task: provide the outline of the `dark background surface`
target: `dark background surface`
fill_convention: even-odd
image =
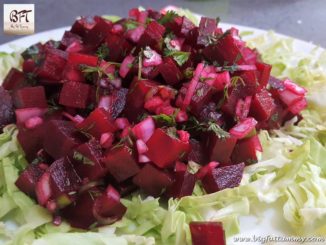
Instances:
[[[130,8],[137,6],[150,7],[159,9],[167,5],[174,5],[184,7],[201,14],[213,17],[220,16],[223,22],[245,25],[270,30],[274,30],[280,33],[288,35],[308,41],[311,41],[326,48],[326,0],[200,0],[178,0],[162,1],[140,0],[129,1],[123,0],[0,0],[1,6],[1,24],[3,27],[3,3],[35,3],[36,32],[67,26],[72,24],[76,16],[85,15],[100,15],[104,14],[113,15],[126,16]],[[19,36],[5,36],[2,30],[0,36],[0,44],[19,38]]]

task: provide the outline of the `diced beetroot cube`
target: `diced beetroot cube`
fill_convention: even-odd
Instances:
[[[37,66],[34,60],[30,58],[26,60],[25,59],[22,65],[22,69],[24,73],[33,73]]]
[[[3,81],[2,85],[4,89],[11,91],[11,90],[15,90],[22,87],[26,86],[24,73],[15,68],[11,68],[11,69],[6,76]]]
[[[239,164],[216,168],[208,172],[202,180],[202,183],[204,188],[207,193],[213,193],[228,188],[233,188],[239,186],[240,183],[243,175],[243,172],[245,165],[244,163],[239,163]]]
[[[81,180],[73,167],[73,166],[68,158],[60,158],[51,164],[51,165],[47,170],[48,173],[50,173],[50,181],[51,195],[51,199],[56,200],[59,208],[65,206],[70,203],[63,203],[59,198],[65,198],[72,199],[76,196],[77,192],[81,186]]]
[[[38,151],[43,147],[43,135],[44,137],[43,125],[41,125],[37,127],[32,129],[20,128],[17,137],[19,143],[23,150],[25,154],[26,160],[31,161],[35,159]]]
[[[74,33],[82,37],[83,37],[94,27],[96,23],[93,17],[82,17],[78,19],[77,19],[74,24],[73,24],[71,29],[70,32]]]
[[[14,103],[16,108],[29,108],[33,107],[46,108],[47,106],[45,91],[43,86],[37,86],[35,87],[28,87],[22,88],[16,91],[14,97]]]
[[[168,57],[165,57],[162,64],[158,67],[160,73],[163,77],[167,84],[171,85],[175,85],[177,84],[182,80],[183,76],[180,70],[177,65],[172,58]]]
[[[164,131],[160,128],[159,128],[154,131],[154,133],[148,141],[147,144],[148,148],[148,152],[146,154],[149,158],[152,161],[158,166],[162,168],[167,167],[171,165],[177,160],[189,152],[190,148],[189,142],[183,142],[177,138],[169,135],[168,133]]]
[[[200,21],[199,28],[199,33],[198,37],[197,42],[198,45],[202,45],[206,46],[209,42],[209,37],[213,35],[217,27],[217,23],[216,19],[209,18],[205,17],[202,17]]]
[[[118,90],[114,90],[111,94],[112,95],[107,96],[107,100],[105,104],[105,106],[101,106],[106,110],[107,110],[112,118],[115,119],[119,116],[124,109],[125,108],[127,93],[128,93],[128,89],[122,88]]]
[[[29,164],[25,170],[21,173],[15,183],[16,186],[23,192],[29,196],[34,197],[35,197],[35,188],[36,184],[45,171],[47,166],[47,165],[43,164]]]
[[[253,118],[251,117],[249,117],[245,119],[236,124],[236,125],[229,130],[229,132],[234,138],[241,139],[247,136],[248,134],[254,130],[256,125],[257,125],[257,121]]]
[[[42,108],[35,107],[31,108],[15,109],[16,118],[16,122],[18,126],[22,126],[26,125],[27,121],[30,119],[38,117],[39,118],[43,118],[45,114],[46,114],[48,110],[46,108]]]
[[[186,171],[181,171],[173,173],[173,178],[174,180],[172,185],[167,189],[166,194],[169,197],[177,198],[181,198],[185,196],[189,196],[192,195],[195,185],[197,179],[195,175]]]
[[[119,35],[111,34],[107,36],[105,40],[105,43],[109,49],[108,60],[116,62],[122,62],[122,61],[126,55],[127,54],[131,52],[132,46],[125,38]]]
[[[249,70],[247,71],[242,71],[240,76],[243,81],[245,85],[242,88],[244,94],[242,95],[247,96],[251,96],[255,94],[258,90],[259,89],[259,85],[257,75],[257,71],[255,70]]]
[[[103,156],[102,152],[101,147],[98,141],[94,140],[90,140],[90,141],[79,146],[73,150],[70,154],[70,158],[78,175],[82,178],[86,178],[91,181],[96,180],[104,176],[108,172],[102,164],[101,160]]]
[[[62,88],[60,95],[59,104],[69,107],[85,109],[87,107],[88,99],[90,91],[90,85],[79,82],[69,81],[65,82]]]
[[[166,173],[161,170],[159,170],[151,165],[147,163],[133,179],[133,182],[139,187],[146,193],[149,195],[156,197],[160,196],[164,189],[168,187],[172,184],[172,180],[170,176]]]
[[[96,198],[97,197],[101,196],[103,192],[99,188],[94,187],[81,193],[77,198],[75,202],[61,210],[63,218],[67,219],[71,226],[76,228],[85,229],[89,229],[98,224],[98,223],[93,213],[93,209]]]
[[[180,20],[181,25],[180,30],[180,34],[185,37],[186,37],[186,41],[191,44],[194,45],[197,40],[198,34],[198,27],[196,27],[192,21],[187,18],[188,17],[183,16],[182,18],[181,16],[181,22]]]
[[[95,26],[84,36],[83,40],[86,45],[90,45],[92,47],[96,47],[100,45],[101,43],[108,35],[112,27],[112,22],[104,19],[101,17],[95,16],[94,18],[96,22]]]
[[[237,163],[244,162],[248,164],[251,164],[257,162],[256,149],[257,151],[257,139],[254,135],[253,137],[245,139],[239,140],[236,145],[232,154],[231,159],[233,163]]]
[[[14,108],[11,96],[9,92],[5,90],[1,85],[0,88],[0,130],[6,125],[11,124],[9,123],[14,123],[15,119]]]
[[[218,222],[190,222],[189,226],[190,228],[192,239],[192,244],[195,245],[226,245],[225,234],[222,223]]]
[[[48,153],[55,159],[65,156],[74,148],[82,143],[77,134],[77,131],[72,122],[56,120],[52,120],[47,122],[44,126],[44,132],[46,132],[46,136],[43,141],[43,146],[46,152]]]
[[[139,168],[136,162],[132,153],[132,149],[125,145],[121,146],[123,147],[113,147],[108,153],[103,161],[104,161],[105,165],[109,171],[111,175],[115,178],[116,181],[121,182],[135,175],[139,172]]]
[[[257,69],[260,73],[259,79],[259,83],[261,88],[265,88],[268,83],[268,82],[270,75],[272,67],[271,65],[264,63],[257,62],[256,65]]]
[[[120,219],[121,219],[126,212],[126,208],[120,201],[120,196],[118,192],[110,185],[109,185],[101,196],[97,197],[94,203],[93,210],[94,217],[96,218],[100,226],[101,225],[106,225],[111,224]]]
[[[81,38],[80,36],[69,31],[65,31],[63,36],[61,40],[61,45],[64,49],[65,48],[69,47],[72,43],[76,42],[81,43]]]
[[[212,161],[217,161],[222,163],[226,163],[230,162],[230,157],[237,141],[237,139],[233,137],[223,138],[217,138],[219,137],[214,134],[209,135],[208,148],[208,152],[209,160]]]
[[[238,65],[243,63],[243,58],[241,55],[241,48],[238,43],[233,36],[229,34],[230,35],[226,35],[222,38],[215,44],[210,45],[203,49],[203,53],[206,59],[207,59],[212,62],[216,61],[223,65],[224,61],[226,61],[230,65],[234,64],[236,60]]]
[[[165,31],[165,27],[161,25],[157,22],[155,21],[153,21],[149,23],[146,29],[140,39],[138,44],[144,47],[147,46],[149,46],[154,49],[159,50],[160,50],[160,44],[162,41],[163,35]]]
[[[203,109],[205,105],[207,105],[212,99],[216,91],[213,87],[208,85],[205,83],[199,83],[196,88],[196,92],[194,94],[191,99],[190,108],[191,112],[198,116],[199,116]]]
[[[176,161],[174,168],[174,171],[177,172],[183,172],[187,171],[187,165],[184,163],[180,161]]]
[[[191,151],[189,152],[187,160],[189,161],[193,161],[199,164],[205,164],[207,161],[207,157],[205,153],[202,145],[199,141],[192,139],[190,141]]]
[[[62,72],[66,64],[66,60],[62,55],[61,53],[56,51],[56,49],[47,49],[44,55],[45,56],[41,64],[37,68],[37,73],[38,77],[51,80],[58,81],[62,78]]]
[[[251,115],[255,118],[260,121],[263,121],[269,119],[276,106],[273,99],[267,90],[264,89],[259,92],[255,94],[252,100],[251,106],[250,109],[250,115]]]
[[[112,132],[112,133],[116,131],[117,129],[109,113],[102,108],[96,108],[95,110],[91,112],[87,118],[80,123],[75,126],[79,129],[94,136],[95,138],[100,139],[100,138],[103,133]]]
[[[144,112],[145,112],[144,108],[145,98],[146,94],[153,89],[156,89],[158,85],[152,81],[148,80],[139,80],[135,78],[131,84],[130,87],[126,102],[125,111],[127,118],[132,122],[136,121],[139,116]]]

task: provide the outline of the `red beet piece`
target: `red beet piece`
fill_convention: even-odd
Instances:
[[[68,205],[75,197],[81,185],[81,180],[73,167],[73,166],[68,158],[60,158],[51,164],[47,171],[50,175],[51,199],[56,200],[59,209],[63,207]]]
[[[170,176],[166,173],[161,170],[159,170],[153,166],[147,163],[133,179],[133,182],[139,187],[146,193],[149,195],[156,197],[160,196],[164,189],[168,187],[172,184],[172,180]]]
[[[116,181],[121,182],[135,175],[139,172],[139,168],[134,158],[132,151],[132,149],[125,145],[121,146],[123,147],[113,147],[108,153],[103,161],[106,167],[109,171],[111,175],[115,178]]]
[[[191,112],[198,116],[199,116],[204,107],[211,101],[216,91],[215,90],[212,86],[210,86],[205,83],[199,83],[196,88],[196,91],[191,100],[190,108]]]
[[[154,21],[153,21],[148,24],[148,25],[140,39],[138,44],[141,46],[146,47],[144,46],[149,46],[154,49],[159,50],[161,49],[160,44],[163,40],[163,35],[165,31],[165,27],[161,25],[158,22]]]
[[[35,190],[36,184],[45,171],[47,166],[48,165],[46,165],[42,163],[40,164],[29,164],[25,170],[21,173],[15,183],[16,186],[23,192],[29,196],[33,197],[37,197],[35,195]]]
[[[183,142],[179,139],[175,137],[171,136],[166,132],[160,128],[159,128],[154,131],[154,133],[148,141],[147,144],[148,148],[148,152],[146,154],[152,162],[154,162],[158,167],[163,168],[170,166],[177,160],[184,156],[189,152],[190,148],[189,142]]]
[[[90,91],[90,85],[79,82],[69,81],[64,83],[63,87],[60,94],[59,104],[69,107],[85,109],[87,106],[88,99]]]
[[[11,90],[15,90],[22,87],[26,86],[25,77],[24,73],[15,68],[11,68],[11,69],[6,76],[3,81],[2,85],[4,89],[11,91]]]
[[[234,148],[237,141],[237,139],[233,137],[224,138],[220,138],[214,134],[210,134],[207,143],[207,147],[209,159],[209,161],[217,161],[222,163],[226,163],[230,162],[230,158]]]
[[[215,34],[214,33],[217,27],[217,20],[215,19],[204,17],[202,17],[199,24],[199,34],[197,40],[197,44],[206,46],[209,42],[209,37],[210,37]]]
[[[73,164],[76,171],[81,178],[86,178],[91,181],[96,180],[104,176],[107,172],[101,161],[103,154],[99,142],[93,139],[88,142],[81,145],[76,148],[71,152],[69,156]]]
[[[257,62],[256,65],[257,69],[260,73],[259,78],[259,83],[261,88],[265,88],[268,83],[268,82],[270,75],[272,67],[271,65],[264,63]]]
[[[242,64],[244,60],[242,59],[244,58],[238,55],[241,55],[241,48],[238,43],[236,39],[230,34],[226,34],[223,38],[219,39],[219,41],[215,44],[210,45],[203,49],[203,53],[206,59],[210,61],[216,61],[220,63],[220,64],[224,64],[224,62],[226,62],[230,65],[234,64],[236,60],[238,64]]]
[[[95,47],[99,46],[109,33],[112,27],[112,22],[104,19],[102,17],[96,16],[95,15],[94,19],[96,23],[94,27],[84,36],[83,40],[85,44],[91,46],[91,47]]]
[[[173,173],[173,184],[168,188],[167,189],[166,194],[168,197],[179,198],[192,195],[195,185],[197,179],[195,175],[186,171],[179,171]]]
[[[244,163],[238,163],[240,164],[233,165],[212,169],[210,169],[202,180],[202,183],[204,188],[207,193],[212,193],[228,188],[233,188],[239,186],[240,183],[242,178],[243,172],[245,165]]]
[[[13,104],[12,99],[9,92],[5,90],[1,85],[0,87],[0,130],[5,126],[8,124],[13,123],[15,120],[14,108]]]
[[[64,49],[68,47],[75,42],[80,43],[81,43],[81,37],[78,35],[69,31],[65,31],[63,36],[61,40],[61,47],[65,48]]]
[[[111,118],[116,119],[121,113],[124,109],[126,104],[126,100],[128,91],[128,89],[122,88],[118,90],[114,90],[111,95],[108,96],[108,102],[105,109],[108,111],[111,117]]]
[[[51,80],[58,81],[62,78],[62,72],[66,64],[66,60],[61,53],[62,51],[59,52],[59,50],[53,49],[47,49],[44,54],[44,58],[41,63],[37,68],[37,77],[47,79]]]
[[[82,17],[78,19],[77,19],[73,25],[72,26],[70,32],[74,33],[82,37],[83,37],[94,27],[96,23],[94,19],[94,17]]]
[[[205,153],[201,143],[199,141],[192,139],[191,138],[190,143],[191,149],[188,155],[187,161],[193,161],[199,164],[203,164],[207,163],[207,157]]]
[[[95,187],[92,188],[81,193],[73,203],[61,210],[61,212],[63,216],[70,224],[72,226],[76,228],[87,229],[89,229],[97,225],[97,222],[95,217],[94,216],[93,211],[94,203],[97,197],[101,196],[103,192],[99,189]]]
[[[77,128],[82,131],[86,133],[88,133],[92,135],[99,140],[102,134],[109,132],[114,133],[117,129],[114,123],[114,122],[110,116],[109,112],[106,111],[102,108],[97,108],[89,114],[89,116],[80,123],[76,125]]]
[[[104,193],[95,200],[93,208],[93,212],[94,216],[100,225],[106,225],[111,224],[118,220],[122,218],[125,213],[127,209],[126,208],[120,201],[120,196],[116,189],[110,185],[106,188],[106,189]]]
[[[77,131],[72,122],[57,120],[52,120],[47,122],[44,126],[44,132],[46,132],[46,137],[44,137],[43,144],[45,151],[55,159],[65,156],[74,148],[81,144],[82,142],[78,136]]]
[[[241,140],[238,141],[235,147],[231,157],[232,162],[235,163],[246,162],[244,163],[251,164],[257,162],[256,149],[257,151],[257,136],[253,136],[253,137]]]
[[[275,109],[276,106],[273,99],[268,91],[264,89],[261,90],[261,91],[254,95],[251,105],[250,110],[250,115],[251,115],[256,119],[260,121],[268,120],[272,114],[272,113]]]
[[[33,129],[20,128],[17,137],[19,143],[23,150],[25,154],[26,159],[29,161],[33,161],[36,157],[37,153],[43,146],[43,141],[44,131],[43,124]]]
[[[46,98],[45,91],[43,86],[37,86],[35,87],[28,87],[22,88],[16,91],[13,97],[14,99],[14,103],[16,108],[30,108],[32,107],[47,108],[47,103]]]
[[[192,244],[195,245],[226,245],[225,235],[222,223],[218,222],[190,222],[190,224],[189,224],[192,240]]]
[[[153,89],[157,89],[158,85],[152,81],[148,80],[138,80],[136,77],[131,84],[130,87],[129,92],[127,95],[125,110],[126,115],[130,122],[135,122],[140,115],[145,112],[144,106],[145,100],[145,96]]]
[[[178,84],[183,77],[182,73],[173,59],[169,57],[165,57],[163,60],[163,64],[159,65],[158,69],[160,73],[163,77],[166,83],[173,86],[174,85]]]
[[[110,34],[106,37],[105,41],[105,45],[106,44],[109,50],[109,53],[107,59],[108,60],[116,62],[122,62],[124,58],[131,50],[132,49],[132,45],[123,37],[119,35],[114,34]]]
[[[229,130],[230,135],[234,137],[235,138],[240,139],[244,138],[249,135],[248,134],[254,130],[257,123],[257,122],[254,118],[250,117],[247,118],[239,122]]]

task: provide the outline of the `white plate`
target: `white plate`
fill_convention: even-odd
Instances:
[[[241,217],[240,220],[241,233],[234,237],[239,237],[268,236],[268,235],[275,236],[289,236],[293,235],[288,225],[285,221],[282,215],[282,207],[277,202],[271,206],[266,205],[260,209],[263,210],[258,217],[253,215]],[[56,29],[39,33],[21,38],[6,44],[0,45],[0,51],[9,52],[14,51],[16,47],[25,48],[35,43],[50,40],[48,39],[60,40],[65,30],[69,30],[70,26]],[[222,23],[219,25],[225,30],[233,26],[241,31],[251,31],[255,33],[249,37],[251,37],[266,33],[266,31],[259,29],[244,26]],[[294,49],[304,53],[309,53],[309,51],[316,47],[314,44],[300,40],[295,39],[294,44]],[[228,240],[228,244],[242,244],[239,242],[235,243],[233,237]],[[276,34],[283,37],[288,37],[283,35]],[[251,244],[250,242],[245,244]]]

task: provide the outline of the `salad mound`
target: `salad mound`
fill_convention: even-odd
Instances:
[[[263,148],[258,133],[262,130],[277,130],[291,119],[302,118],[300,114],[307,106],[306,90],[289,79],[280,80],[270,75],[272,67],[262,61],[258,52],[246,46],[235,27],[224,32],[218,26],[218,20],[202,17],[198,27],[186,17],[171,11],[162,13],[151,10],[131,9],[128,18],[112,21],[98,16],[79,18],[59,42],[51,40],[43,44],[38,43],[23,51],[22,71],[12,67],[0,88],[0,126],[15,122],[19,130],[17,137],[28,164],[21,172],[15,184],[22,192],[33,198],[53,216],[53,223],[59,226],[64,219],[74,228],[91,229],[112,224],[119,230],[119,220],[126,218],[131,220],[133,204],[121,199],[139,192],[146,196],[170,198],[169,207],[178,206],[186,208],[196,203],[196,199],[183,199],[196,193],[211,194],[239,186],[243,180],[244,168],[249,165],[254,167]],[[225,244],[222,225],[216,222],[190,222],[197,220],[194,214],[194,219],[188,218],[193,244]],[[166,213],[153,203],[159,214]],[[214,202],[208,194],[206,202]],[[147,204],[141,201],[137,208]],[[176,206],[175,201],[182,200]],[[177,212],[184,219],[183,214]]]

